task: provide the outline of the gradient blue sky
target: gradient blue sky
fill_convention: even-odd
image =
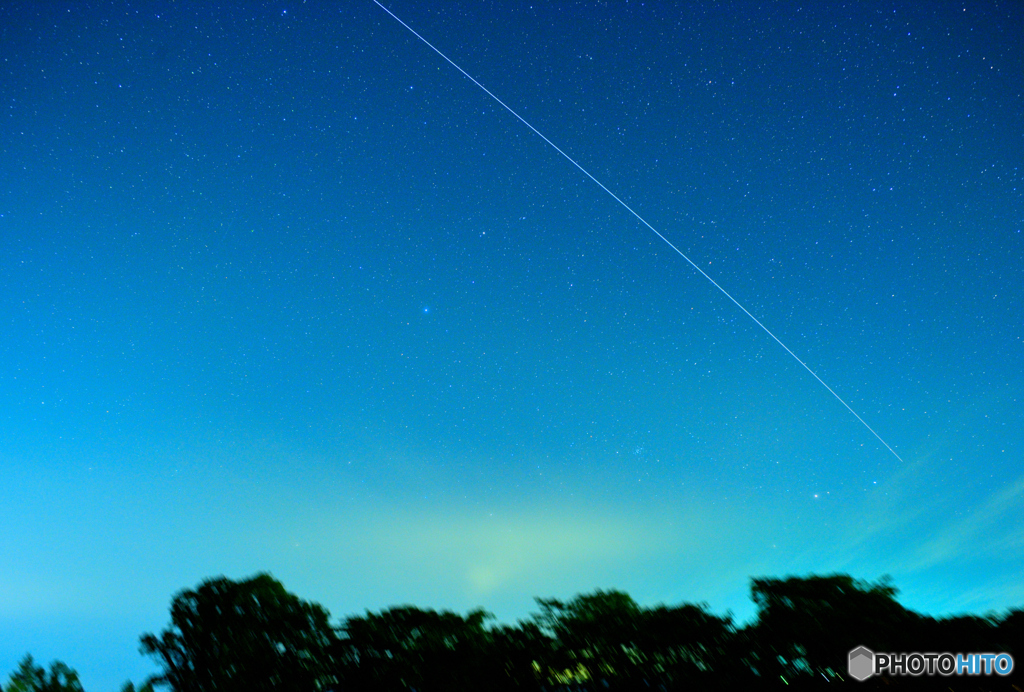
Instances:
[[[1024,605],[1024,203],[1024,10],[1017,2],[671,3],[388,2],[390,8],[590,170],[734,295],[844,398],[903,458],[902,464],[796,362],[661,241],[515,119],[370,1],[282,2],[14,2],[0,6],[0,675],[27,651],[77,667],[89,692],[114,688],[155,670],[137,651],[139,633],[163,628],[172,594],[216,574],[239,579],[264,569],[338,617],[401,603],[463,611],[481,605],[507,623],[532,611],[532,599],[617,587],[644,603],[696,601],[749,618],[748,578],[839,571],[872,580],[890,573],[906,606],[935,615]]]

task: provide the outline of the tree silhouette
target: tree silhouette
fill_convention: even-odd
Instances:
[[[555,640],[534,621],[525,621],[514,627],[505,625],[491,630],[490,634],[492,675],[491,676],[491,689],[524,691],[544,689],[554,660]]]
[[[1024,609],[1015,608],[1010,610],[1001,618],[997,627],[997,636],[999,643],[995,648],[1007,650],[1020,658],[1024,666]]]
[[[903,608],[895,599],[897,591],[887,580],[872,584],[856,580],[847,575],[791,577],[784,580],[763,578],[752,580],[752,597],[758,609],[757,621],[748,633],[752,637],[751,664],[762,676],[780,678],[787,682],[810,676],[836,680],[844,678],[847,670],[847,653],[861,644],[875,651],[914,651],[920,648],[906,637],[915,624],[917,616]]]
[[[627,594],[617,590],[607,591],[598,590],[591,594],[579,595],[567,603],[554,599],[536,599],[542,610],[536,621],[551,633],[558,644],[549,666],[549,673],[558,684],[586,686],[597,685],[606,689],[628,688],[631,682],[641,671],[644,656],[637,646],[637,638],[641,628],[642,608]]]
[[[722,618],[709,614],[704,606],[688,604],[675,607],[659,606],[653,609],[642,608],[625,592],[598,590],[591,594],[579,595],[569,602],[537,599],[542,611],[535,620],[550,633],[555,643],[553,656],[546,661],[550,682],[590,689],[631,690],[638,689],[680,689],[693,685],[710,686],[713,680],[734,682],[739,668],[733,656],[735,633],[728,617]]]
[[[147,681],[136,687],[131,681],[127,681],[122,687],[120,692],[153,692],[154,690],[153,685],[151,681]]]
[[[8,684],[6,688],[7,692],[82,692],[83,688],[80,683],[76,672],[61,661],[52,662],[48,673],[41,667],[35,665],[32,656],[27,654],[24,659],[20,662],[18,670],[11,674]]]
[[[347,688],[355,690],[379,690],[383,692],[411,689],[444,692],[480,688],[491,674],[488,664],[490,639],[483,623],[490,616],[482,610],[471,611],[466,617],[447,611],[439,612],[404,606],[389,609],[378,614],[368,613],[365,617],[350,616],[341,628],[335,656],[340,663],[338,677]]]
[[[694,687],[705,689],[746,685],[751,683],[749,669],[742,664],[744,651],[729,616],[721,617],[710,613],[705,605],[684,604],[676,607],[659,606],[645,613],[639,644],[650,661],[648,669],[653,682],[658,682],[667,689],[683,689]]]
[[[237,582],[224,578],[206,580],[195,590],[184,590],[173,599],[171,607],[171,626],[158,637],[148,633],[142,636],[142,653],[156,657],[164,672],[153,682],[166,685],[176,692],[243,692],[286,690],[300,692],[325,690],[331,683],[330,646],[333,636],[325,608],[298,599],[268,574],[259,574],[248,580]]]
[[[675,692],[685,690],[826,690],[843,683],[858,689],[1020,691],[1024,668],[1024,609],[1010,610],[1000,617],[968,615],[934,618],[906,610],[896,600],[897,591],[887,580],[872,584],[841,575],[752,579],[751,594],[757,608],[757,620],[738,630],[728,616],[714,615],[702,604],[641,607],[625,592],[613,590],[580,594],[568,601],[537,599],[540,612],[515,626],[487,626],[490,615],[479,608],[464,615],[404,606],[347,618],[336,630],[330,627],[326,609],[301,600],[266,573],[238,582],[219,577],[173,597],[170,626],[158,635],[142,635],[142,653],[156,657],[163,673],[137,687],[128,681],[120,692],[151,692],[155,683],[177,692],[458,692],[481,689],[493,692]],[[847,652],[862,645],[878,653],[937,652],[964,653],[1005,652],[1015,656],[1014,674],[979,677],[877,676],[860,683],[847,678]],[[46,671],[27,654],[2,691],[7,692],[83,692],[75,671],[57,660]]]

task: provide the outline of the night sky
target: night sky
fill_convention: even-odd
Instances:
[[[997,610],[1024,604],[1024,11],[1016,2],[629,3],[388,0],[387,6],[628,203],[776,334],[895,450],[902,462],[748,317],[604,191],[371,1],[222,3],[170,2],[17,2],[0,5],[0,676],[29,651],[44,664],[57,657],[79,670],[87,691],[111,690],[156,670],[138,651],[138,635],[166,627],[172,594],[216,574],[239,579],[264,570],[338,617],[404,603],[463,611],[481,605],[507,623],[534,611],[533,596],[565,598],[597,588],[622,588],[643,604],[706,601],[714,612],[750,618],[749,577],[841,572],[872,581],[891,574],[905,606],[933,615]]]

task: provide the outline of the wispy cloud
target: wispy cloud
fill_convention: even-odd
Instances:
[[[933,536],[913,552],[908,567],[912,569],[925,569],[968,554],[973,556],[999,550],[1009,545],[1019,545],[1024,535],[1024,525],[1018,523],[1009,527],[1003,527],[1001,535],[995,525],[1010,512],[1018,512],[1024,504],[1024,475],[991,495],[972,512],[960,519],[951,521],[942,526]]]

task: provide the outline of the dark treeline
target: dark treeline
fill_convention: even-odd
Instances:
[[[868,584],[845,575],[752,579],[751,592],[758,612],[754,621],[743,627],[701,605],[643,607],[621,591],[597,591],[565,601],[537,599],[539,612],[513,626],[493,623],[489,614],[479,609],[465,615],[404,606],[347,618],[333,627],[323,606],[300,599],[266,573],[239,582],[217,577],[176,595],[172,602],[170,626],[157,635],[142,635],[142,652],[155,658],[163,673],[138,688],[163,687],[175,692],[260,691],[267,690],[361,692],[571,691],[832,689],[837,683],[868,689],[1022,690],[1019,670],[1007,676],[876,676],[860,683],[847,675],[847,653],[859,645],[878,652],[1010,653],[1024,662],[1024,610],[1014,609],[999,617],[967,615],[937,619],[905,609],[896,599],[896,589],[886,581]],[[27,659],[5,690],[81,691],[72,670],[56,662],[49,677]]]

